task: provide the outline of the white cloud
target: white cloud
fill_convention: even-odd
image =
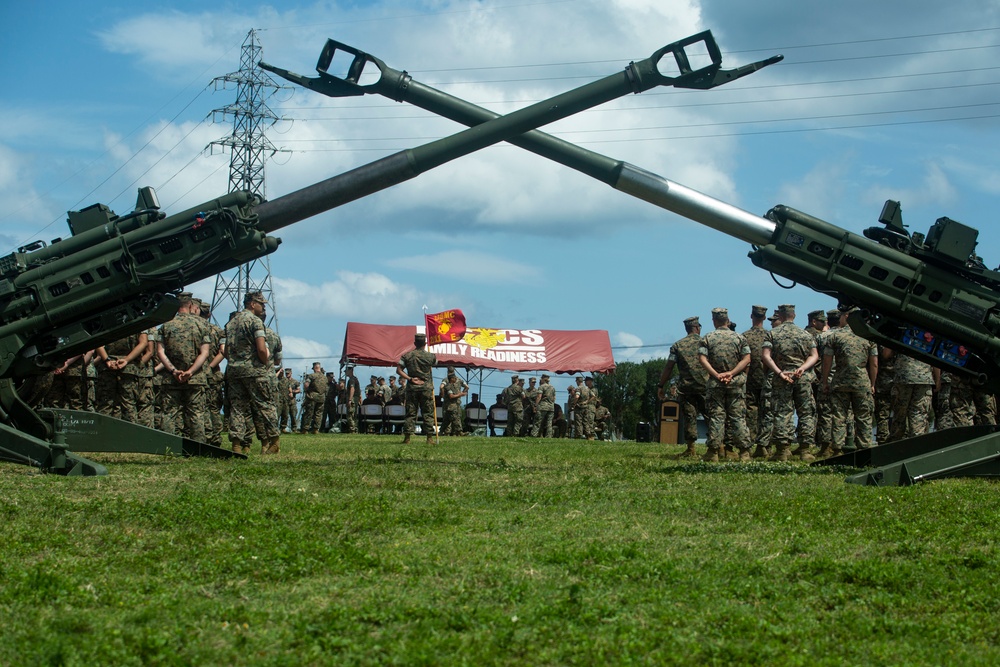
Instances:
[[[538,278],[540,273],[537,267],[527,264],[474,251],[452,250],[429,255],[420,255],[393,259],[383,262],[388,266],[448,277],[460,275],[465,282],[490,283],[494,284],[499,280],[514,284],[530,284]]]
[[[904,209],[928,206],[934,207],[948,204],[956,200],[956,190],[944,168],[936,162],[926,161],[923,166],[923,174],[920,183],[913,187],[892,187],[884,182],[875,187],[869,189],[865,196],[865,200],[869,202],[872,208],[880,207],[887,198],[899,201],[903,204]]]
[[[422,297],[419,291],[410,286],[397,283],[383,274],[342,271],[336,273],[337,280],[314,285],[301,280],[272,277],[272,287],[280,304],[283,316],[307,318],[338,317],[352,320],[391,323],[401,321],[407,318],[414,319],[421,313]]]
[[[308,339],[295,336],[281,336],[283,355],[286,359],[304,360],[299,365],[311,367],[311,361],[304,361],[310,359],[315,359],[317,360],[326,359],[333,356],[333,352],[329,346],[323,343]],[[293,364],[289,363],[285,365],[291,366]]]

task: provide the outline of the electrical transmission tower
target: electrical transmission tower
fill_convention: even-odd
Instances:
[[[261,49],[256,30],[250,30],[242,46],[239,71],[213,79],[217,90],[235,82],[237,89],[236,103],[213,111],[213,118],[232,118],[233,126],[232,134],[210,143],[210,147],[230,148],[231,153],[229,183],[229,192],[248,191],[265,198],[265,163],[268,156],[278,152],[264,134],[264,124],[273,124],[278,118],[267,106],[266,99],[280,88],[258,65],[261,59]],[[269,257],[265,256],[235,268],[233,273],[217,275],[212,304],[213,318],[224,327],[229,313],[243,308],[243,297],[247,292],[261,291],[269,303],[267,326],[277,331],[277,310],[272,290]]]

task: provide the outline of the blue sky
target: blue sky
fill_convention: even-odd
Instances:
[[[901,199],[905,223],[921,233],[942,215],[981,229],[979,253],[991,268],[1000,263],[1000,231],[995,222],[1000,182],[1000,65],[1000,6],[993,2],[908,2],[904,13],[875,2],[808,3],[777,1],[457,1],[239,4],[102,2],[95,9],[71,2],[5,3],[0,10],[3,31],[0,114],[0,253],[32,240],[66,236],[65,211],[102,201],[121,214],[132,208],[137,186],[154,185],[168,213],[212,199],[228,188],[228,156],[204,148],[231,132],[231,120],[212,123],[212,110],[234,103],[235,90],[216,90],[211,79],[238,69],[241,45],[250,29],[257,29],[267,62],[309,75],[328,36],[365,50],[422,81],[502,114],[618,71],[669,42],[712,28],[729,68],[781,52],[786,61],[711,92],[655,90],[616,101],[544,128],[562,138],[628,162],[759,214],[782,202],[856,232],[875,223],[885,198]],[[667,345],[683,335],[682,319],[724,305],[741,328],[748,326],[751,304],[797,303],[800,312],[835,305],[804,287],[784,290],[747,260],[748,246],[508,145],[483,150],[408,182],[281,231],[283,245],[270,259],[279,328],[297,374],[318,358],[331,370],[339,357],[346,321],[418,325],[424,304],[431,311],[462,307],[471,326],[608,330],[619,362],[665,356]],[[280,119],[266,134],[279,151],[267,165],[267,194],[271,198],[398,151],[456,132],[459,126],[411,107],[372,97],[332,100],[301,90],[280,90],[267,103]],[[195,292],[210,299],[214,282],[194,286]]]

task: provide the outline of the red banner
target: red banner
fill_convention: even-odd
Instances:
[[[439,366],[471,367],[488,368],[519,372],[546,371],[560,373],[606,373],[615,369],[608,332],[604,330],[567,331],[536,329],[526,330],[468,327],[460,340],[427,347],[437,356]],[[395,366],[403,354],[413,348],[414,326],[380,325],[348,322],[341,363],[353,363],[365,366]]]
[[[466,332],[466,324],[465,317],[462,311],[458,309],[453,309],[435,314],[425,314],[425,328],[427,344],[431,346],[441,343],[449,343],[462,340]]]

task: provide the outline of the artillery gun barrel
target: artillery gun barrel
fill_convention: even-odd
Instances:
[[[260,230],[270,232],[410,179],[426,171],[490,145],[503,141],[630,93],[639,93],[657,86],[673,83],[673,79],[660,73],[657,67],[668,46],[642,61],[630,63],[623,71],[503,116],[495,114],[467,130],[413,149],[408,149],[257,206]]]
[[[510,143],[599,180],[621,191],[755,245],[769,243],[776,227],[772,221],[721,201],[638,167],[597,153],[537,130],[532,130],[506,140]],[[473,128],[499,118],[498,114],[416,81],[408,73],[388,67],[381,59],[330,39],[317,66],[321,78],[309,79],[264,63],[260,66],[279,75],[330,96],[358,95],[376,93],[396,101],[408,103]],[[705,32],[666,47],[680,62],[687,61],[685,49],[698,42],[705,41],[711,53],[719,53],[710,33]],[[355,55],[348,77],[338,78],[328,72],[334,53],[339,50]],[[781,59],[777,57],[728,72],[711,85],[721,85]],[[359,85],[363,68],[370,63],[379,70],[377,81]],[[704,82],[717,72],[721,57],[711,66],[702,70],[697,88],[712,87]],[[681,65],[682,76],[672,85],[689,88]]]

